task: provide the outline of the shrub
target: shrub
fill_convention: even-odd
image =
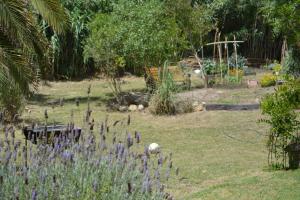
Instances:
[[[242,77],[244,75],[244,71],[241,69],[233,69],[229,70],[229,75],[232,76],[236,76],[237,73],[238,75],[238,77]]]
[[[211,59],[206,59],[203,61],[203,65],[204,73],[207,75],[209,75],[217,73],[217,66],[216,62]]]
[[[11,122],[17,114],[19,114],[22,110],[24,106],[24,102],[25,100],[23,94],[18,86],[12,83],[13,84],[5,85],[7,86],[2,86],[0,94],[0,109],[1,107],[3,111],[4,109],[4,120],[8,122]]]
[[[175,105],[176,109],[176,113],[182,114],[185,113],[190,113],[194,111],[193,101],[190,99],[187,98],[176,102],[175,104],[176,106]]]
[[[0,193],[1,199],[88,199],[132,199],[166,199],[167,195],[164,191],[164,186],[162,182],[167,180],[171,171],[172,165],[171,155],[167,158],[161,153],[156,157],[152,157],[145,146],[145,152],[140,154],[133,149],[133,145],[139,145],[141,137],[140,133],[136,132],[134,137],[127,131],[112,134],[117,130],[124,130],[123,120],[117,121],[111,124],[106,120],[95,133],[88,128],[82,131],[78,143],[74,139],[73,130],[77,135],[77,130],[72,125],[68,129],[70,134],[56,138],[53,145],[48,145],[38,140],[37,146],[33,146],[29,141],[29,146],[22,146],[21,142],[15,140],[14,135],[15,131],[13,127],[7,127],[4,136],[4,140],[0,141]],[[130,123],[129,117],[126,124]],[[154,165],[153,159],[157,159]],[[168,166],[163,166],[165,162]],[[111,139],[112,142],[107,142]]]
[[[244,57],[239,55],[237,57],[237,67],[240,69],[242,69],[245,65],[247,61],[248,60]],[[235,68],[236,66],[236,58],[234,53],[229,57],[228,62],[228,63],[231,68]]]
[[[265,74],[262,78],[260,82],[261,86],[264,87],[268,87],[276,85],[276,76],[271,74]]]
[[[300,47],[294,47],[290,50],[289,50],[287,58],[285,59],[284,68],[285,73],[287,73],[294,76],[299,77],[300,77]]]
[[[299,139],[297,133],[300,128],[299,113],[295,112],[295,109],[299,108],[300,104],[300,81],[292,81],[280,86],[279,86],[275,93],[266,95],[262,101],[261,106],[262,111],[263,115],[267,115],[268,118],[260,120],[270,125],[270,130],[268,133],[268,142],[267,142],[269,153],[268,157],[269,165],[279,167],[286,167],[286,148],[290,143]]]
[[[172,74],[168,71],[168,65],[166,61],[165,63],[162,70],[159,81],[160,80],[157,84],[157,89],[154,94],[151,98],[150,100],[149,107],[150,112],[157,115],[166,114],[175,114],[175,105],[174,101],[175,101],[173,93],[175,92],[175,84],[173,80]]]

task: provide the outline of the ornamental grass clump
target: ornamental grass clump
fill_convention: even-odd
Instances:
[[[168,70],[168,65],[166,61],[163,67],[161,73],[158,75],[160,76],[158,84],[157,89],[152,97],[151,96],[149,107],[150,112],[157,115],[168,114],[175,114],[176,111],[175,106],[175,98],[174,93],[176,89],[176,86],[173,79],[172,75]]]
[[[133,199],[163,199],[167,198],[172,199],[164,190],[165,187],[163,183],[169,178],[171,168],[170,165],[163,166],[164,163],[172,163],[171,157],[163,161],[163,154],[155,155],[150,155],[146,147],[144,152],[139,152],[141,139],[141,135],[138,131],[133,134],[127,131],[125,131],[130,123],[130,117],[110,124],[108,118],[104,122],[96,125],[99,128],[92,129],[89,127],[82,130],[79,141],[75,142],[74,131],[76,135],[78,130],[72,124],[68,126],[67,131],[54,138],[51,144],[47,144],[39,139],[36,146],[28,140],[28,146],[15,138],[15,131],[13,127],[4,127],[4,138],[0,137],[0,195],[1,199],[110,199],[114,200]]]

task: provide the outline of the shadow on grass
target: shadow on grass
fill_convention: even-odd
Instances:
[[[63,102],[63,104],[72,104],[76,105],[76,101],[78,100],[79,104],[87,104],[87,103],[89,99],[90,103],[97,102],[101,105],[101,104],[105,104],[113,95],[107,94],[104,96],[92,96],[88,98],[87,96],[83,97],[75,97],[59,99],[60,98],[54,98],[49,95],[40,94],[36,94],[33,96],[28,100],[30,104],[41,106],[60,106],[60,103]]]

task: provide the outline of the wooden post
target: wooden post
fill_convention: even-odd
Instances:
[[[234,46],[235,58],[236,72],[236,77],[238,81],[238,65],[237,64],[238,60],[237,53],[237,48],[236,37],[234,34]]]
[[[213,53],[213,60],[215,60],[215,54],[216,48],[216,44],[214,44]],[[218,31],[218,28],[217,28],[215,33],[214,42],[215,43],[216,43]]]
[[[281,51],[281,65],[284,65],[284,61],[286,56],[286,51],[288,50],[287,45],[286,36],[283,41],[283,43]]]
[[[225,43],[226,41],[225,45],[225,49],[227,62],[227,69],[228,67],[227,72],[228,77],[229,75],[229,69],[230,71],[229,62],[229,57],[228,48],[227,37],[225,37]]]
[[[222,55],[221,48],[221,44],[219,43],[218,46],[219,59],[219,63],[221,75],[221,83],[223,83],[223,78],[222,65],[221,67],[222,61]],[[218,42],[221,42],[220,41],[220,37],[221,33],[219,33],[218,38]]]

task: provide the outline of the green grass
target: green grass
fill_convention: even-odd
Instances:
[[[180,175],[171,179],[167,185],[169,191],[175,195],[176,199],[271,199],[300,199],[300,170],[292,171],[267,171],[267,152],[265,146],[267,127],[256,122],[261,118],[260,111],[251,111],[232,112],[220,111],[200,112],[174,116],[153,116],[148,111],[131,113],[132,121],[131,130],[139,130],[142,134],[143,145],[155,142],[160,144],[164,152],[173,152],[174,159],[174,165],[180,169]],[[30,115],[27,111],[23,115],[27,123],[34,121],[43,122],[44,109],[48,109],[49,123],[67,123],[70,119],[71,110],[74,110],[76,124],[82,125],[87,104],[87,85],[92,84],[91,97],[92,118],[99,122],[109,115],[110,121],[126,118],[129,113],[107,112],[105,106],[106,102],[111,96],[109,86],[102,80],[93,80],[91,81],[69,82],[50,82],[48,86],[41,86],[38,94],[33,97],[26,107],[31,110]],[[243,89],[226,90],[226,94],[221,102],[233,101],[238,98],[240,103],[249,98],[254,99],[269,91],[261,89],[251,90],[245,88]],[[129,78],[123,86],[123,90],[142,90],[145,86],[142,78]],[[53,110],[49,103],[57,100],[64,97],[65,101],[63,108],[57,105]],[[80,106],[76,108],[75,101],[79,96],[80,100]]]

